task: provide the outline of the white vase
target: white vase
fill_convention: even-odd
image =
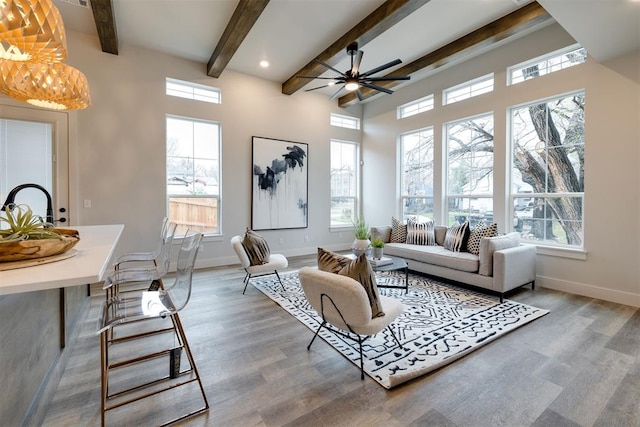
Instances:
[[[370,240],[368,239],[355,239],[352,244],[351,248],[353,253],[357,256],[361,255],[363,253],[367,254],[369,250],[370,244]]]

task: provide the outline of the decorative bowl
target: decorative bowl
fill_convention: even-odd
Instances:
[[[62,239],[31,239],[7,242],[0,242],[0,262],[7,262],[41,258],[62,254],[74,247],[80,239],[78,230],[69,229],[49,228],[48,231],[53,231],[61,235]]]

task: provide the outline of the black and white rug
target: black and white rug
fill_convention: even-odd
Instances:
[[[513,330],[545,315],[549,311],[507,300],[502,305],[497,297],[485,295],[439,282],[422,276],[409,274],[410,287],[407,295],[403,289],[379,288],[380,293],[400,299],[404,306],[404,311],[391,326],[404,347],[400,349],[386,329],[363,343],[365,373],[388,389],[425,374],[454,361],[463,356]],[[283,291],[275,276],[268,276],[252,279],[250,283],[315,332],[322,320],[307,301],[300,285],[298,276],[295,272],[280,276],[287,291]],[[318,335],[359,367],[359,352],[357,343],[323,329]],[[404,275],[382,273],[378,281],[400,286],[403,282]]]

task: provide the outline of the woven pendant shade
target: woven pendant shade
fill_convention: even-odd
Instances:
[[[0,58],[17,61],[50,62],[61,62],[67,58],[66,36],[61,15],[51,0],[0,0]]]
[[[12,98],[40,107],[61,110],[75,110],[87,108],[91,104],[88,83],[84,74],[78,70],[63,63],[46,64],[0,60],[0,92]]]

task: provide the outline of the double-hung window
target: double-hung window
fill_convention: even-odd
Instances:
[[[494,167],[493,114],[487,114],[480,116],[446,124],[447,167],[447,196],[448,224],[461,223],[467,220],[473,228],[479,221],[493,222],[493,173]]]
[[[358,179],[359,175],[358,148],[358,144],[352,142],[336,140],[332,140],[330,152],[331,160],[330,173],[331,205],[330,209],[331,227],[351,227],[357,213],[358,201]]]
[[[432,127],[400,135],[401,167],[401,203],[402,217],[405,221],[409,217],[433,218],[433,206],[434,140],[433,128]]]
[[[584,92],[580,92],[512,108],[510,114],[512,158],[511,177],[511,193],[514,221],[512,229],[521,233],[524,238],[546,244],[577,247],[583,247],[584,162],[585,96]]]
[[[221,134],[219,123],[175,116],[166,116],[166,158],[167,192],[169,218],[178,224],[177,232],[182,233],[189,229],[212,234],[220,233],[221,192],[220,173]]]

